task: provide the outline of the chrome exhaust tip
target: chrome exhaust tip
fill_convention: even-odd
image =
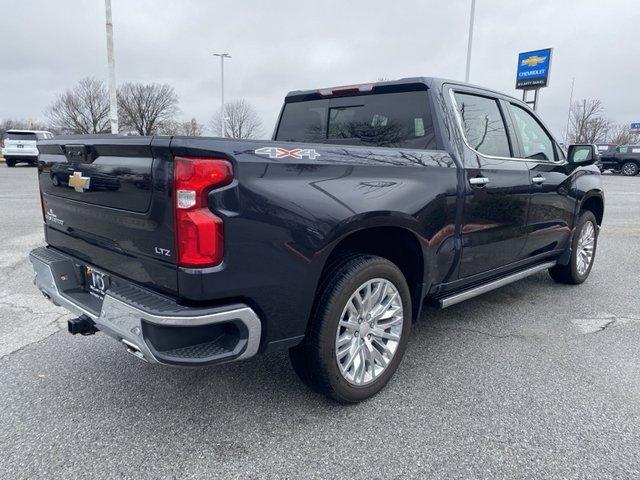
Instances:
[[[138,346],[131,342],[125,339],[121,339],[121,342],[125,345],[126,351],[137,358],[146,362],[147,362],[147,360],[144,355],[143,353]]]

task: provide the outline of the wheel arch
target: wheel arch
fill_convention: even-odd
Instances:
[[[324,263],[317,287],[317,291],[322,287],[324,280],[333,270],[347,258],[359,254],[367,254],[379,256],[392,262],[401,270],[407,282],[411,295],[413,319],[418,319],[424,295],[425,261],[425,255],[417,234],[412,229],[405,225],[391,224],[374,224],[366,226],[357,227],[342,235],[333,243]]]
[[[604,213],[604,199],[602,193],[598,191],[594,191],[588,193],[583,199],[580,206],[580,210],[588,210],[592,212],[596,218],[597,225],[601,227]]]

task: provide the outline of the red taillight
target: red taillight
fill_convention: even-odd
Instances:
[[[176,240],[177,263],[182,266],[191,267],[204,267],[217,265],[223,260],[223,221],[210,211],[207,204],[207,195],[212,189],[229,184],[233,179],[233,171],[230,162],[221,159],[176,157],[174,167],[174,195],[176,218],[175,232]]]

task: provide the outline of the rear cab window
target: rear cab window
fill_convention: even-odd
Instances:
[[[507,158],[512,157],[511,150],[503,116],[499,107],[497,99],[468,93],[454,92],[457,111],[462,125],[464,138],[471,148],[484,155]]]
[[[347,145],[408,148],[413,149],[436,149],[436,141],[433,124],[428,104],[427,91],[409,91],[405,92],[384,93],[289,102],[285,105],[275,138],[279,141],[324,143]]]

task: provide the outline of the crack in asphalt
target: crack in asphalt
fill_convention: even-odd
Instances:
[[[3,250],[0,254],[0,267],[4,273],[0,288],[0,309],[5,312],[6,316],[17,319],[32,319],[31,325],[21,325],[19,321],[9,331],[10,335],[3,339],[0,346],[0,359],[5,360],[31,346],[39,344],[58,332],[65,330],[61,322],[66,317],[71,317],[71,313],[56,307],[42,298],[32,286],[31,281],[26,281],[27,272],[32,275],[27,256],[23,255],[11,262]],[[28,235],[20,238],[25,240],[19,246],[29,248],[43,244],[41,240],[34,242]],[[16,285],[7,280],[13,276],[16,272],[20,272],[19,276],[24,279],[17,290]],[[32,294],[28,291],[28,287],[34,289]],[[26,269],[25,275],[22,275],[22,269]]]
[[[611,320],[606,322],[605,324],[601,325],[599,329],[595,332],[592,333],[598,333],[603,331],[617,322],[617,318],[615,318]]]
[[[518,334],[502,334],[504,335],[490,333],[485,331],[474,329],[462,327],[437,327],[438,330],[461,331],[474,333],[499,339],[511,338],[526,339],[528,338],[524,335]]]
[[[21,346],[16,349],[4,354],[0,354],[0,360],[7,359],[12,356],[13,356],[30,347],[38,344],[46,340],[53,335],[60,332],[64,330],[62,326],[58,324],[63,318],[69,315],[69,313],[61,313],[56,316],[53,320],[42,325],[44,328],[56,325],[57,329],[34,341],[25,344]],[[43,314],[37,314],[40,315],[45,315]]]
[[[582,330],[582,334],[593,334],[602,332],[615,325],[634,322],[640,322],[640,317],[628,316],[622,316],[606,313],[601,315],[588,318],[583,318],[573,319],[571,322],[577,327]]]
[[[57,310],[53,310],[37,311],[29,306],[25,305],[20,305],[9,302],[0,301],[0,307],[5,307],[9,309],[18,309],[23,311],[31,315],[35,316],[55,314],[59,314]],[[8,298],[10,295],[7,296],[2,298]]]

